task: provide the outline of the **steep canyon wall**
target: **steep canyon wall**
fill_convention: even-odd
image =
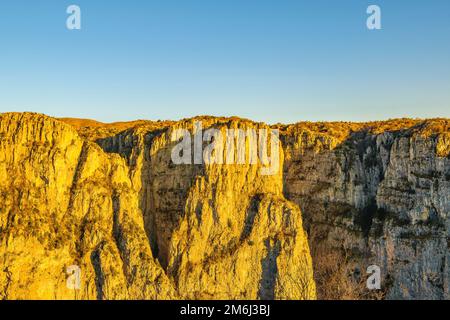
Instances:
[[[328,298],[373,298],[362,286],[367,266],[374,264],[381,266],[383,282],[382,298],[407,298],[448,299],[449,273],[449,255],[450,141],[448,120],[404,120],[362,124],[338,123],[281,125],[271,126],[242,119],[201,117],[179,121],[105,124],[76,119],[54,119],[43,115],[26,113],[0,114],[0,298],[7,299],[303,299]],[[261,175],[261,164],[175,165],[171,160],[171,153],[177,142],[172,139],[174,130],[183,129],[193,132],[195,121],[201,121],[205,129],[279,129],[282,148],[279,152],[280,170],[274,175]],[[80,291],[67,288],[67,266],[78,265],[82,273]]]

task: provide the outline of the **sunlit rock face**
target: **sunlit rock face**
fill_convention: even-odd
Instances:
[[[161,299],[177,297],[173,285],[159,264],[153,257],[147,238],[138,201],[138,193],[129,177],[128,168],[125,162],[119,155],[107,154],[97,145],[80,138],[75,130],[68,125],[41,115],[23,114],[6,114],[0,118],[0,263],[0,291],[3,299],[119,299],[136,298]],[[70,290],[67,285],[66,268],[75,264],[82,270],[80,290]]]
[[[284,198],[283,191],[283,150],[279,149],[280,169],[274,175],[261,175],[261,164],[203,165],[174,165],[170,159],[174,144],[172,133],[177,128],[193,130],[193,121],[169,122],[140,122],[110,126],[82,120],[58,120],[35,114],[2,114],[0,121],[0,297],[6,299],[315,299],[316,291],[307,237],[302,225],[302,217],[298,206]],[[246,120],[201,118],[205,129],[214,126],[218,131],[233,128],[270,128]],[[81,272],[78,291],[68,284],[67,268],[77,266]]]
[[[444,119],[422,121],[405,119],[385,122],[363,123],[303,123],[271,126],[237,118],[200,117],[179,121],[139,121],[127,123],[104,124],[89,120],[73,119],[54,119],[43,115],[10,113],[0,115],[0,298],[7,299],[315,299],[380,298],[403,299],[449,299],[449,260],[450,146],[449,121]],[[173,139],[176,130],[185,130],[193,135],[198,121],[205,130],[213,128],[225,135],[227,130],[279,130],[281,143],[278,152],[279,168],[272,174],[263,174],[261,161],[229,164],[173,164],[173,148],[180,142]],[[380,291],[368,291],[365,284],[366,270],[372,264],[381,268],[382,284]],[[79,286],[74,290],[67,269],[75,266],[80,270]],[[214,155],[228,159],[227,149],[219,150]],[[246,139],[245,151],[251,147]]]

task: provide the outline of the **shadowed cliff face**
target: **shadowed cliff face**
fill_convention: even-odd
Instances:
[[[449,120],[432,120],[427,121],[382,123],[353,129],[351,124],[341,124],[338,131],[332,132],[336,127],[330,124],[321,128],[311,128],[312,125],[296,125],[288,128],[284,136],[286,158],[284,168],[285,196],[299,205],[302,210],[312,249],[319,295],[329,298],[348,297],[366,297],[363,287],[367,266],[379,265],[383,279],[381,296],[394,299],[449,299],[449,272],[450,199]],[[326,255],[332,257],[339,251],[341,267],[334,269],[327,267]],[[340,290],[330,294],[328,286],[336,281],[330,270],[341,274]],[[345,274],[351,274],[352,281],[345,281]]]
[[[0,297],[7,299],[172,299],[315,299],[317,290],[319,298],[368,298],[372,297],[448,299],[450,138],[448,120],[413,121],[409,120],[362,124],[319,124],[303,123],[287,126],[275,126],[281,131],[280,170],[274,175],[260,175],[261,164],[205,165],[174,165],[170,155],[177,142],[171,141],[175,129],[185,129],[193,133],[194,121],[201,121],[205,129],[270,129],[267,125],[236,118],[199,118],[174,122],[156,122],[144,121],[105,125],[95,122],[70,119],[58,120],[35,114],[2,114],[0,119]],[[377,295],[369,294],[364,286],[366,268],[374,263],[382,269],[383,291]],[[68,290],[66,267],[78,265],[82,271],[81,290]]]

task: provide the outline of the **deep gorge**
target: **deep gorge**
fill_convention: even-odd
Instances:
[[[76,119],[54,119],[40,114],[9,113],[0,115],[0,296],[5,299],[382,299],[449,299],[449,274],[450,122],[445,119],[419,120],[404,119],[369,123],[302,123],[272,126],[243,119],[206,117],[166,122],[138,121],[129,123],[105,124]],[[277,128],[281,132],[280,169],[277,174],[266,176],[260,174],[258,165],[174,165],[171,161],[171,132],[177,128],[193,130],[194,122],[200,120],[205,128],[214,126],[220,130],[246,128],[262,129]],[[364,285],[366,267],[375,264],[381,267],[383,284],[381,292],[368,292]],[[75,264],[83,271],[81,291],[67,290],[65,268]]]

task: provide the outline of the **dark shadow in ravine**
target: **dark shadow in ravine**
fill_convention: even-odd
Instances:
[[[95,281],[97,296],[97,300],[103,300],[104,298],[104,287],[105,281],[103,273],[101,266],[101,262],[100,253],[102,249],[104,243],[100,243],[92,253],[91,256],[91,263],[94,268],[95,276]]]
[[[278,272],[277,259],[280,253],[281,248],[280,241],[276,240],[274,245],[271,245],[271,239],[266,239],[265,242],[267,253],[266,257],[261,261],[262,272],[262,276],[260,281],[259,288],[258,297],[262,300],[275,300],[275,289]]]

